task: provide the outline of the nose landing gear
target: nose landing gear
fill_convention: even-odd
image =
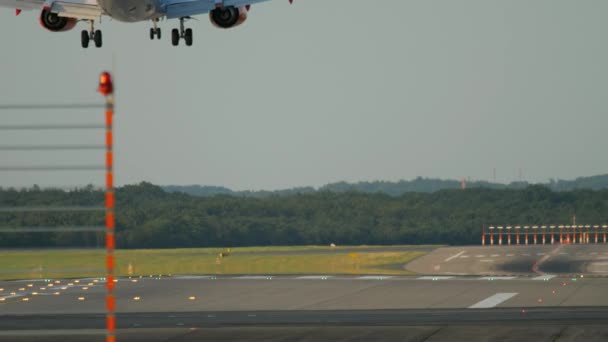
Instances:
[[[161,37],[161,29],[158,27],[157,26],[159,19],[157,18],[152,20],[153,24],[153,26],[154,27],[150,28],[150,39],[153,40],[154,40],[156,36],[160,41]]]
[[[187,46],[191,46],[193,42],[193,32],[191,28],[184,28],[184,21],[191,18],[189,17],[181,17],[180,20],[180,25],[179,29],[175,28],[172,30],[171,39],[173,46],[179,46],[179,39],[183,38]]]

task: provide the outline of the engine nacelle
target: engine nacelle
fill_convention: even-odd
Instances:
[[[248,9],[245,7],[241,7],[237,8],[233,6],[227,6],[223,7],[219,7],[211,11],[210,12],[210,20],[213,25],[219,28],[226,29],[235,27],[240,25],[246,21]]]
[[[40,16],[40,22],[41,26],[48,30],[52,32],[59,32],[71,30],[75,27],[77,23],[77,19],[71,18],[61,17],[55,13],[53,13],[48,9],[43,9]]]

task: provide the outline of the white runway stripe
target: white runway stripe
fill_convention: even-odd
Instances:
[[[480,280],[510,280],[515,279],[518,277],[512,276],[497,276],[495,277],[489,276],[485,277],[477,278]]]
[[[465,253],[467,251],[462,251],[458,253],[445,259],[444,262],[448,262],[456,258],[457,258]]]
[[[362,277],[358,277],[355,279],[366,280],[381,280],[393,278],[392,276],[360,276]]]
[[[174,276],[174,279],[189,280],[208,279],[214,279],[217,277],[215,276],[201,276],[189,275],[186,275],[182,276]]]
[[[14,295],[2,296],[0,296],[0,299],[4,300],[8,299],[22,297],[26,295],[24,294],[18,293]]]
[[[273,278],[270,276],[240,276],[238,277],[234,277],[234,279],[252,280],[265,280]]]
[[[485,299],[469,307],[469,309],[492,308],[504,302],[517,295],[519,293],[498,293]]]
[[[556,277],[556,275],[551,275],[548,274],[540,276],[533,278],[532,279],[532,280],[541,281],[549,280]]]
[[[322,276],[313,275],[309,276],[302,276],[296,277],[296,279],[309,280],[323,280],[328,279],[333,277],[331,276]]]
[[[421,276],[423,277],[419,277],[416,279],[423,280],[445,280],[455,278],[452,276]]]

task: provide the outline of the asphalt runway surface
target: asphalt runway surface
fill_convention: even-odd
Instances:
[[[439,248],[426,255],[411,262],[405,267],[409,270],[419,274],[454,275],[529,275],[546,273],[562,275],[569,275],[582,273],[594,276],[603,276],[608,275],[608,245],[600,244],[592,245],[540,245],[518,246],[495,246],[491,247],[473,246]],[[533,270],[534,265],[537,269]]]
[[[118,341],[385,341],[579,341],[608,341],[608,297],[604,293],[608,285],[608,278],[604,278],[604,258],[608,259],[608,249],[604,246],[582,246],[465,247],[439,248],[407,266],[423,270],[418,276],[343,276],[313,275],[291,276],[195,276],[119,279],[116,285]],[[103,279],[76,279],[70,280],[0,282],[0,341],[104,341],[105,284]],[[509,267],[520,264],[513,272]]]

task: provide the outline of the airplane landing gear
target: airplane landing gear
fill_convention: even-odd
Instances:
[[[97,48],[103,47],[102,46],[103,41],[102,38],[102,32],[99,30],[95,30],[94,27],[94,23],[92,19],[88,22],[90,23],[90,27],[88,31],[84,29],[81,33],[81,44],[83,48],[88,48],[89,44],[89,43],[92,39],[94,43]]]
[[[150,28],[150,39],[153,40],[156,36],[160,41],[161,37],[161,29],[158,27],[157,26],[159,19],[157,18],[152,20],[153,24],[153,28]]]
[[[171,39],[173,46],[179,46],[179,39],[183,38],[187,46],[191,46],[193,42],[193,32],[191,28],[184,28],[184,21],[191,18],[187,17],[181,17],[180,20],[180,28],[178,29],[176,28],[172,30]]]

